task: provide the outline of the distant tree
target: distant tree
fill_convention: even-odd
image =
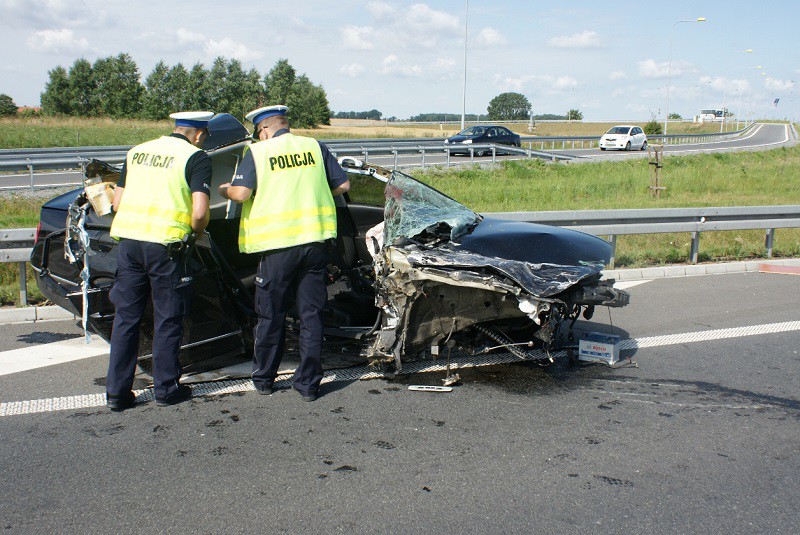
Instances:
[[[538,115],[534,115],[534,120],[567,120],[567,116],[565,115],[549,114],[540,114]]]
[[[18,107],[13,101],[12,97],[6,94],[0,94],[0,116],[6,117],[11,116],[16,116],[18,111]]]
[[[189,74],[181,63],[178,64],[169,69],[165,77],[164,84],[169,97],[167,102],[169,102],[168,111],[170,113],[181,111],[201,111],[192,109],[188,106],[188,101],[191,90],[189,82]]]
[[[238,107],[240,115],[233,114],[242,120],[248,112],[264,105],[265,99],[265,93],[261,75],[256,69],[252,68],[246,75],[244,85],[244,90]]]
[[[531,109],[531,104],[525,96],[519,93],[511,92],[507,92],[494,97],[490,102],[487,110],[490,120],[496,121],[503,120],[520,120],[529,118]]]
[[[170,71],[162,59],[156,64],[151,72],[147,77],[145,81],[145,93],[142,100],[142,114],[145,118],[157,120],[166,118],[170,112],[170,88],[168,87],[167,78]]]
[[[138,67],[128,54],[122,53],[115,57],[110,56],[96,60],[92,68],[96,87],[94,94],[94,104],[93,108],[98,114],[113,117],[132,117],[141,115],[141,101],[144,89],[140,83]]]
[[[208,110],[210,107],[208,94],[205,92],[209,85],[209,73],[202,64],[196,63],[189,72],[184,97],[184,105],[186,110],[196,111]]]
[[[583,113],[576,109],[570,109],[568,112],[567,116],[567,120],[582,121],[583,119]]]
[[[452,122],[461,120],[461,115],[452,113],[422,113],[409,118],[409,121],[414,122]],[[473,122],[485,119],[486,117],[482,115],[470,114],[465,114],[465,121]]]
[[[673,120],[681,120],[682,118],[682,116],[680,114],[676,113],[670,113],[668,117],[668,119]]]
[[[48,72],[49,79],[40,98],[42,106],[42,112],[46,115],[67,115],[71,112],[70,101],[70,90],[68,74],[65,68],[58,66]]]
[[[312,83],[305,74],[296,78],[291,88],[286,104],[290,109],[288,115],[291,125],[298,128],[313,128],[320,124],[330,124],[330,111],[326,95],[323,88]]]
[[[286,59],[280,59],[265,77],[264,81],[265,89],[265,101],[266,105],[287,104],[291,90],[296,78],[296,72]]]
[[[202,90],[205,94],[209,108],[215,111],[227,109],[229,104],[227,96],[225,93],[225,78],[228,72],[228,68],[227,61],[222,57],[217,57],[213,62],[211,68],[208,73],[205,84]]]
[[[92,65],[89,61],[84,58],[79,58],[73,64],[69,71],[68,77],[69,85],[69,100],[70,114],[78,116],[89,116],[96,115],[96,111],[93,107],[93,95],[96,90],[97,84],[94,75]]]
[[[329,124],[331,114],[326,94],[322,86],[313,84],[305,74],[297,76],[296,71],[285,59],[280,59],[264,78],[265,92],[264,104],[269,105],[283,104],[289,107],[288,117],[292,126],[299,128],[312,128],[320,124]]]
[[[382,114],[379,110],[375,109],[367,111],[362,111],[358,112],[354,111],[347,112],[341,111],[331,115],[332,118],[345,119],[358,119],[381,120]]]

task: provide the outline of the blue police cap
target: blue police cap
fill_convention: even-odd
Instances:
[[[214,117],[214,113],[207,111],[186,111],[184,112],[179,112],[170,114],[170,118],[174,119],[176,126],[182,127],[199,128],[207,128],[209,120]]]
[[[274,105],[256,109],[250,112],[246,115],[245,119],[252,122],[254,125],[258,125],[263,120],[269,117],[280,115],[286,115],[289,108],[284,105]]]

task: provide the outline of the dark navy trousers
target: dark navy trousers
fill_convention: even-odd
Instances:
[[[139,342],[140,327],[147,302],[152,292],[154,324],[153,353],[154,396],[161,400],[176,391],[182,371],[178,361],[178,357],[183,331],[183,320],[189,305],[191,279],[180,261],[170,257],[164,245],[128,239],[122,239],[117,246],[117,270],[114,284],[109,296],[116,309],[111,338],[110,358],[106,389],[109,396],[122,396],[131,391],[135,373]]]
[[[329,256],[329,244],[317,242],[266,252],[260,262],[256,279],[255,306],[258,319],[254,332],[254,366],[252,377],[255,388],[261,390],[271,387],[277,374],[285,349],[285,320],[293,297],[296,301],[301,327],[299,341],[301,362],[294,375],[293,385],[302,395],[317,394],[323,375],[321,361],[321,351],[323,336],[322,313],[327,297],[326,284],[326,268]]]

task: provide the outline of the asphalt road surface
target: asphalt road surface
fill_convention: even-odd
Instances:
[[[614,369],[598,364],[572,366],[563,359],[544,369],[526,362],[461,369],[462,384],[447,394],[408,391],[408,384],[440,384],[442,372],[366,381],[337,381],[326,384],[318,401],[305,404],[292,390],[261,397],[250,391],[194,396],[188,403],[162,409],[147,401],[123,413],[110,413],[102,406],[0,416],[0,527],[6,533],[264,532],[435,533],[799,533],[797,498],[800,494],[800,402],[797,385],[800,374],[799,278],[789,275],[748,273],[652,280],[629,288],[633,304],[612,314],[615,332],[637,340],[638,349],[622,353],[640,366]],[[52,397],[102,393],[107,354],[0,376],[0,413],[9,403]],[[73,322],[4,326],[0,362],[11,351],[39,351],[81,335]],[[581,322],[580,329],[608,331],[608,312],[598,309],[592,323]]]
[[[750,150],[764,150],[794,143],[790,135],[788,125],[782,124],[758,124],[742,138],[715,142],[674,145],[665,146],[664,151],[665,155],[676,154],[691,154],[705,152],[720,152]],[[598,148],[584,149],[544,150],[552,153],[572,156],[590,161],[599,159],[610,160],[647,157],[647,151],[602,151]],[[34,183],[36,187],[53,187],[71,184],[80,184],[82,177],[79,171],[34,173]],[[31,180],[29,174],[0,175],[0,189],[15,189],[29,187]],[[418,167],[422,164],[421,154],[399,154],[397,158],[397,167]],[[449,165],[457,165],[472,162],[492,162],[492,156],[475,157],[472,161],[469,155],[451,155]],[[425,156],[425,165],[447,165],[448,161],[446,154],[432,153],[428,152]],[[369,161],[374,164],[392,168],[395,163],[395,156],[370,156]],[[498,154],[496,160],[519,159],[520,155],[504,155]],[[529,146],[523,142],[523,147]],[[534,145],[533,150],[539,150]]]

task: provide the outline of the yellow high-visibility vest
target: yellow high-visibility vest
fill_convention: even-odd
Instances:
[[[165,136],[136,146],[126,154],[126,178],[123,196],[113,221],[110,233],[113,238],[126,238],[163,244],[179,241],[191,232],[192,210],[192,195],[185,174],[187,162],[199,149],[185,140],[175,137]]]
[[[336,209],[327,179],[319,143],[314,139],[286,133],[277,137],[250,145],[246,150],[250,150],[254,158],[257,182],[255,194],[243,204],[239,236],[239,248],[241,252],[250,253],[284,248],[336,237]]]

